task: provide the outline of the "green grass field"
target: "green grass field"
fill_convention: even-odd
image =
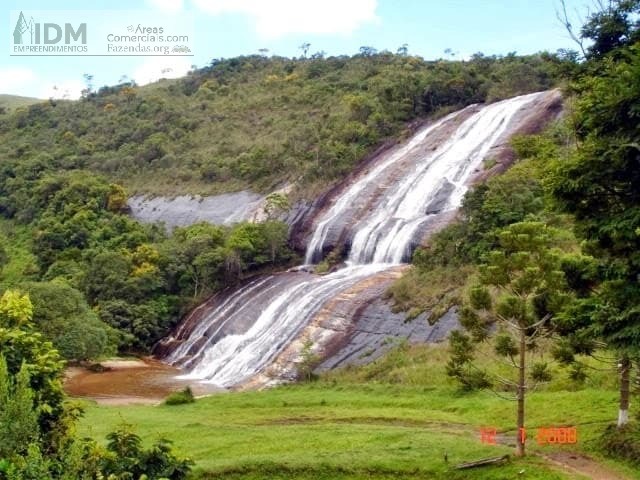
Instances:
[[[607,376],[603,375],[594,385],[571,391],[559,379],[544,390],[530,394],[528,406],[528,430],[533,437],[538,427],[572,425],[578,428],[579,444],[570,446],[538,446],[532,437],[529,443],[530,457],[500,466],[460,471],[451,467],[457,463],[510,453],[509,439],[513,437],[514,404],[487,392],[460,394],[442,374],[445,346],[402,348],[369,367],[333,373],[312,384],[291,385],[260,392],[229,393],[201,399],[194,404],[175,406],[143,406],[109,407],[89,405],[80,432],[102,439],[118,423],[130,423],[149,441],[162,436],[173,440],[178,451],[196,460],[195,478],[268,479],[389,479],[393,478],[476,479],[553,479],[576,478],[553,468],[537,455],[562,448],[589,453],[596,458],[595,443],[600,431],[616,416],[616,391],[606,386]],[[505,444],[495,446],[480,443],[479,433],[482,426],[496,427]],[[632,479],[640,479],[640,473],[627,466],[608,461],[608,465]],[[362,381],[375,370],[378,380]]]

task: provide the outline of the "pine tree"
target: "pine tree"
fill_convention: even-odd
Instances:
[[[561,269],[561,252],[553,247],[555,231],[540,222],[523,222],[514,224],[502,230],[499,236],[500,248],[489,253],[486,263],[481,266],[479,282],[471,289],[466,304],[461,312],[461,323],[472,335],[474,339],[491,341],[496,354],[512,367],[515,373],[514,378],[498,377],[497,381],[514,394],[510,399],[515,400],[517,405],[516,420],[516,456],[525,455],[525,405],[526,395],[537,383],[550,380],[547,365],[543,363],[531,363],[529,352],[536,346],[536,340],[552,332],[554,315],[568,299],[564,274]],[[467,358],[464,364],[471,364],[473,359]],[[498,332],[489,334],[495,326]]]

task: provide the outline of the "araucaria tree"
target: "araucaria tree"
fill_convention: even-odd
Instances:
[[[513,378],[498,377],[497,381],[505,386],[504,390],[513,392],[517,405],[516,434],[516,456],[525,455],[525,401],[527,392],[538,383],[549,380],[550,375],[546,363],[532,363],[528,355],[536,346],[536,342],[540,337],[549,335],[553,329],[553,316],[567,300],[565,276],[561,269],[562,252],[553,246],[559,244],[553,229],[540,222],[523,222],[510,225],[499,233],[499,248],[489,253],[485,264],[481,265],[478,283],[471,288],[468,300],[462,311],[461,320],[464,326],[476,340],[492,341],[496,354],[512,367],[515,373]]]

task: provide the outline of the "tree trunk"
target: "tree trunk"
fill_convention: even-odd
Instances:
[[[521,457],[525,455],[525,441],[524,430],[525,410],[526,378],[525,374],[526,356],[526,332],[523,328],[520,332],[519,365],[519,372],[517,398],[517,420],[516,443],[516,456]]]
[[[630,386],[630,378],[631,362],[628,356],[624,354],[620,361],[620,400],[617,427],[620,428],[626,425],[629,420],[629,408]]]

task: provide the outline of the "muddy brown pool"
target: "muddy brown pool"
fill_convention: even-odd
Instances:
[[[95,372],[82,367],[69,367],[66,371],[64,388],[71,397],[91,399],[101,404],[112,405],[135,404],[154,404],[160,402],[171,393],[190,386],[196,396],[225,391],[215,386],[177,378],[183,371],[160,362],[151,358],[128,360],[113,360],[102,362],[107,371]]]

